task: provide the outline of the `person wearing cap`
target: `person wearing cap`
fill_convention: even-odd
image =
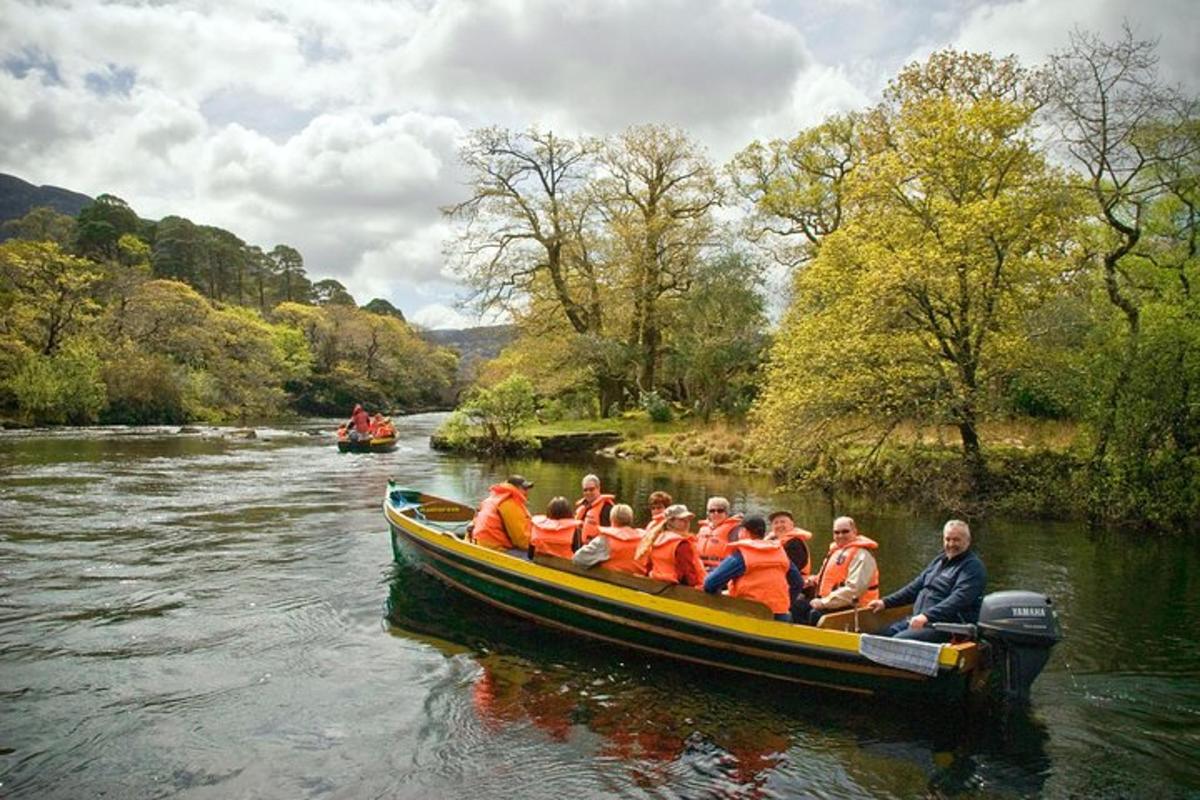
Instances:
[[[796,527],[792,513],[788,510],[778,510],[771,513],[768,517],[770,528],[766,538],[778,540],[783,546],[791,562],[797,566],[803,576],[807,578],[811,572],[811,557],[808,544],[813,535],[810,531]]]
[[[503,482],[489,487],[489,494],[483,501],[472,522],[471,535],[476,543],[489,549],[508,550],[516,548],[526,552],[530,541],[531,519],[528,509],[528,491],[534,484],[522,476],[513,474]]]
[[[637,558],[638,546],[642,539],[644,531],[632,527],[633,519],[633,510],[628,504],[615,504],[611,512],[611,525],[601,527],[598,535],[574,553],[572,560],[576,565],[587,568],[598,566],[630,574],[645,575],[647,571],[644,558]]]
[[[587,474],[581,481],[582,497],[576,502],[575,518],[581,522],[581,545],[585,545],[598,535],[600,527],[611,525],[611,510],[615,502],[615,496],[602,493],[600,478],[593,474]]]
[[[742,523],[742,515],[731,515],[729,502],[725,497],[715,496],[709,498],[706,505],[706,521],[702,523],[696,537],[700,558],[706,569],[712,570],[727,556],[731,532]]]
[[[694,516],[684,504],[671,504],[664,509],[662,518],[649,526],[635,554],[638,560],[648,559],[649,576],[654,579],[700,589],[707,574],[694,545],[694,536],[690,531],[690,523]]]
[[[765,539],[766,521],[760,516],[750,516],[741,525],[740,533],[746,534],[728,544],[729,553],[706,578],[703,585],[704,591],[710,594],[720,593],[728,583],[730,596],[754,600],[768,607],[776,620],[790,622],[792,618],[790,612],[793,598],[802,591],[804,581],[798,569],[789,559],[779,541]]]

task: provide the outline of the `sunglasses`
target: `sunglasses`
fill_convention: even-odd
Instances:
[[[717,508],[715,509],[707,509],[706,513],[709,514],[719,513],[723,513],[728,514],[728,508]]]
[[[833,532],[835,534],[850,534],[854,532],[850,529],[834,529]]]

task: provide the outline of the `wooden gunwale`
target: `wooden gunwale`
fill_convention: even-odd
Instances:
[[[395,536],[416,550],[422,566],[448,585],[510,613],[560,629],[658,655],[797,682],[868,693],[875,689],[858,685],[864,681],[918,687],[924,683],[932,691],[947,678],[963,678],[975,666],[974,647],[944,648],[939,658],[939,675],[933,678],[876,664],[859,655],[857,633],[785,625],[696,605],[562,571],[478,547],[429,526],[385,501],[385,512]],[[646,644],[646,640],[676,643],[680,648],[667,649]],[[700,648],[726,660],[716,661],[694,652]],[[812,677],[813,672],[829,672],[830,681]],[[586,627],[566,622],[555,616],[581,621]],[[629,632],[641,642],[614,633]],[[841,675],[851,680],[851,684],[836,681]],[[751,661],[766,668],[747,665]]]

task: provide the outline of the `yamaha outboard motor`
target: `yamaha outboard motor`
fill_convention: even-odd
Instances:
[[[993,650],[993,679],[998,679],[1005,701],[1028,702],[1032,684],[1047,662],[1051,649],[1062,637],[1056,613],[1048,596],[1031,591],[1002,591],[987,595],[983,599],[977,626],[979,639],[989,644]]]

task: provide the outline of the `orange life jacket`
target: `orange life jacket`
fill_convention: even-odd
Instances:
[[[679,584],[681,579],[676,567],[676,552],[681,543],[694,537],[686,537],[673,530],[660,534],[650,552],[650,577],[674,584]],[[699,558],[695,545],[691,549],[695,570],[699,577],[701,586],[706,575],[706,570]]]
[[[753,600],[766,605],[775,615],[788,612],[791,604],[787,575],[791,563],[778,540],[742,539],[728,544],[728,550],[739,552],[745,563],[745,572],[730,582],[729,596]]]
[[[875,541],[860,534],[841,548],[834,543],[830,544],[829,552],[825,559],[821,568],[818,593],[818,597],[826,597],[834,590],[846,584],[851,561],[858,549],[876,550],[879,546]],[[864,607],[873,600],[879,598],[879,572],[877,564],[866,591],[856,599],[857,607]]]
[[[578,523],[574,518],[564,519],[550,519],[543,515],[537,515],[532,518],[531,541],[535,554],[545,554],[571,559],[573,552],[572,547],[575,529]]]
[[[514,545],[505,529],[499,508],[504,501],[512,499],[523,510],[526,524],[530,524],[526,503],[526,496],[522,490],[510,484],[503,483],[490,486],[488,497],[484,499],[473,521],[472,534],[477,544],[493,549],[512,549]]]
[[[799,539],[806,544],[807,562],[803,565],[797,565],[800,569],[802,576],[807,577],[811,574],[811,570],[812,558],[811,549],[808,545],[814,535],[810,532],[803,529],[795,528],[778,536],[778,540],[782,546],[786,549],[787,544],[794,539]]]
[[[601,514],[605,506],[612,506],[615,501],[615,495],[602,494],[589,506],[584,498],[576,502],[575,518],[583,523],[581,531],[581,543],[585,544],[592,540],[600,531],[601,521]]]
[[[610,554],[609,558],[600,564],[603,568],[639,575],[645,575],[647,571],[645,563],[635,560],[635,552],[645,532],[631,527],[599,527],[599,535],[606,537]]]
[[[696,543],[701,562],[710,570],[717,566],[728,554],[729,538],[730,532],[743,521],[741,514],[728,517],[714,528],[706,522],[702,524],[696,538]]]

